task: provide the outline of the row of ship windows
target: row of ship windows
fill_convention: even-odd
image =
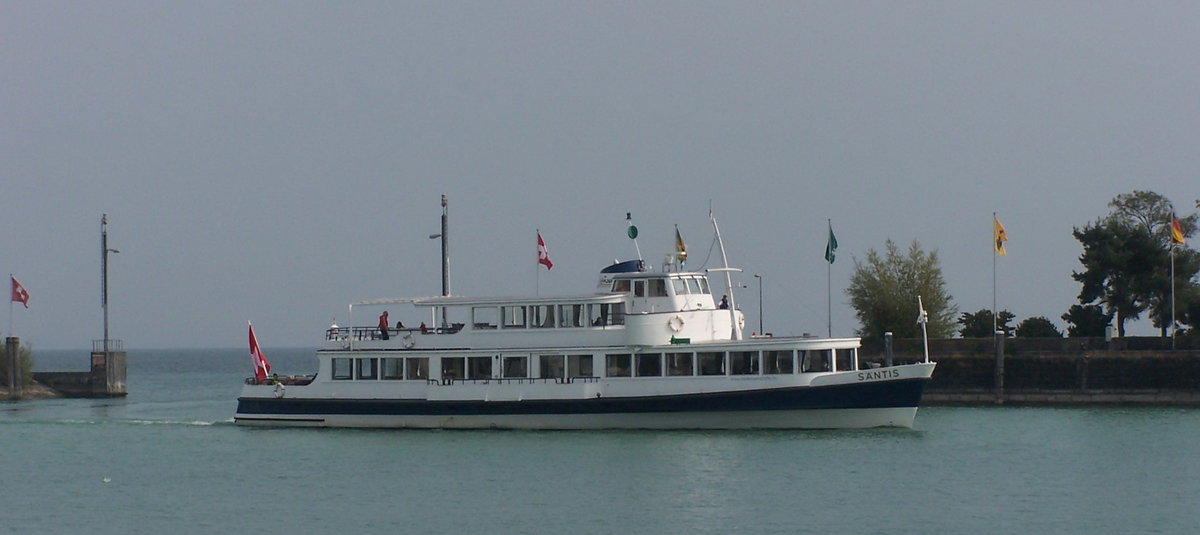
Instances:
[[[828,350],[712,352],[609,354],[603,356],[603,369],[596,369],[597,358],[591,354],[568,355],[450,357],[440,357],[442,380],[465,379],[469,380],[492,379],[559,379],[583,377],[607,377],[719,376],[728,375],[791,374],[797,372],[817,372],[854,369],[855,349],[840,349],[835,351]],[[349,358],[332,358],[332,378],[336,380],[430,380],[430,357]]]
[[[509,329],[602,326],[624,324],[625,308],[623,303],[607,304],[520,305],[512,306],[482,306],[472,307],[472,324],[475,329],[487,330],[500,328]]]

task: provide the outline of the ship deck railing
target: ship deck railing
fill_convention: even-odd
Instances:
[[[577,377],[513,378],[499,378],[495,377],[466,379],[460,378],[427,379],[427,384],[435,386],[448,386],[456,384],[563,384],[586,383],[598,383],[601,378],[593,376],[575,376]]]
[[[351,340],[358,341],[383,340],[382,330],[377,327],[346,327],[330,328],[326,330],[326,341],[336,341]],[[388,339],[412,335],[441,335],[458,333],[465,324],[455,323],[448,327],[439,327],[391,328],[387,329]]]

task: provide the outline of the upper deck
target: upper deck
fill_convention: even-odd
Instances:
[[[385,334],[374,321],[370,327],[332,327],[327,331],[326,349],[409,349],[659,345],[685,339],[697,343],[734,339],[733,323],[745,321],[740,311],[726,309],[714,299],[706,274],[696,272],[653,272],[639,271],[602,272],[598,293],[590,295],[541,297],[492,297],[474,298],[458,296],[370,300],[349,305],[351,318],[356,318],[356,309],[368,308],[381,312],[396,306],[415,307],[417,312],[398,314],[389,312],[389,328]]]

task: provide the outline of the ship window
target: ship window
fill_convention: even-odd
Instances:
[[[610,354],[606,356],[606,376],[611,377],[629,377],[631,369],[631,354]]]
[[[475,329],[497,329],[497,307],[472,307],[472,324]]]
[[[698,366],[700,375],[725,375],[724,362],[724,353],[718,352],[701,352],[697,354]]]
[[[655,377],[662,376],[662,365],[661,354],[657,353],[650,354],[637,354],[637,376],[642,377]]]
[[[665,297],[667,296],[665,279],[658,278],[648,280],[649,285],[648,292],[648,297]]]
[[[851,348],[847,348],[845,349],[839,349],[835,350],[837,355],[836,370],[839,371],[857,370],[855,349]]]
[[[668,376],[689,376],[693,375],[693,362],[691,353],[666,353],[667,369]]]
[[[526,325],[526,309],[522,306],[505,306],[501,308],[504,319],[504,328],[508,329],[519,328],[524,328]]]
[[[410,380],[425,380],[429,378],[429,358],[424,357],[418,358],[408,358],[406,365],[406,377]]]
[[[753,351],[746,351],[742,352],[730,352],[730,367],[732,375],[752,375],[758,373],[758,353]]]
[[[766,374],[789,374],[793,373],[793,357],[791,351],[763,351],[763,358]]]
[[[441,359],[442,375],[442,380],[450,380],[463,379],[465,376],[465,359],[462,357],[446,357]]]
[[[609,320],[609,325],[624,325],[625,321],[625,303],[615,303],[611,305],[611,314]]]
[[[554,327],[553,305],[534,305],[529,307],[532,316],[531,321],[531,327],[538,328],[550,328]]]
[[[829,361],[829,350],[800,350],[800,358],[802,365],[801,372],[824,372],[830,370]]]
[[[584,305],[580,304],[574,304],[570,305],[559,305],[560,327],[583,327],[585,319],[584,316]]]
[[[567,360],[569,377],[594,377],[593,364],[593,357],[589,354],[581,355],[568,355]]]
[[[492,357],[471,357],[467,359],[468,371],[467,379],[488,379],[492,377]]]
[[[404,378],[403,375],[404,370],[402,358],[382,358],[382,378],[386,380],[400,380]]]
[[[633,282],[633,292],[635,297],[645,297],[645,286],[646,280],[637,280]]]
[[[707,278],[701,277],[697,279],[701,289],[701,293],[706,294],[710,294],[710,289],[709,284]]]
[[[631,281],[627,279],[621,280],[614,280],[613,285],[613,293],[629,293],[631,285]]]
[[[524,378],[528,377],[527,357],[522,356],[516,357],[507,357],[503,357],[502,376],[505,378]]]
[[[361,358],[356,359],[357,375],[357,379],[366,379],[373,380],[378,378],[377,359],[373,358]]]
[[[613,313],[619,308],[622,313],[624,309],[623,304],[593,304],[589,306],[589,318],[591,326],[601,327],[611,325],[623,324],[624,319],[623,314],[619,317],[614,317]]]
[[[332,378],[336,380],[347,380],[352,379],[352,359],[348,358],[332,358]]]
[[[685,280],[681,279],[673,279],[672,284],[674,291],[676,295],[685,295],[688,293],[687,288],[687,284]]]
[[[695,278],[689,278],[687,280],[690,292],[690,293],[694,294],[698,294],[707,293],[701,289],[699,280]]]
[[[539,355],[540,378],[560,378],[564,377],[564,357],[561,355]]]

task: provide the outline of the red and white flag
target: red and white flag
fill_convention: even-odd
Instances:
[[[537,235],[538,258],[537,263],[546,266],[547,270],[552,270],[553,264],[550,258],[544,241],[538,230]]]
[[[30,297],[29,293],[15,278],[10,275],[11,283],[11,302],[21,302],[25,308],[28,308],[28,304]]]
[[[249,352],[254,368],[255,378],[258,382],[265,380],[272,367],[263,354],[256,338],[252,325],[249,325]]]

